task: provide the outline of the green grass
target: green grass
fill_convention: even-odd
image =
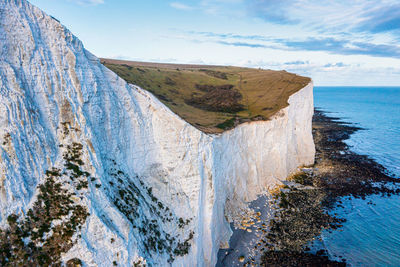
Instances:
[[[220,129],[229,129],[233,128],[235,124],[235,120],[237,119],[234,118],[230,118],[232,119],[228,119],[222,123],[218,124],[216,127]]]
[[[100,59],[103,64],[129,83],[137,85],[151,92],[162,102],[182,118],[202,131],[209,133],[219,133],[232,128],[241,123],[254,120],[267,119],[281,109],[287,106],[288,97],[310,83],[310,79],[286,72],[235,67],[163,64],[123,61],[104,59]],[[236,119],[238,123],[231,123]]]

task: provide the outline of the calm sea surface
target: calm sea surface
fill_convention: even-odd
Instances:
[[[400,177],[400,88],[388,87],[314,87],[314,105],[325,111],[330,112],[332,116],[339,117],[344,121],[350,122],[365,129],[355,133],[346,142],[354,152],[369,155],[384,166],[396,177]],[[331,257],[343,256],[351,266],[400,266],[400,196],[389,197],[371,196],[365,200],[345,198],[344,203],[345,208],[339,208],[334,211],[347,219],[340,231],[324,232],[322,236],[322,241],[316,245],[327,249]],[[371,200],[375,205],[366,205]]]

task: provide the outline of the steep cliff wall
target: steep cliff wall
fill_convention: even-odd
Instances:
[[[211,226],[214,245],[224,245],[231,232],[228,224],[226,223],[224,213],[228,218],[246,202],[254,200],[261,193],[265,193],[268,189],[272,189],[300,166],[313,164],[315,152],[311,127],[313,111],[313,86],[311,83],[289,98],[289,106],[283,109],[268,121],[253,122],[240,125],[234,129],[224,133],[213,140],[213,162],[214,204],[212,214],[213,220]],[[213,262],[216,256],[214,248],[212,256]]]
[[[52,253],[51,260],[64,262],[77,257],[89,266],[111,266],[115,261],[120,266],[131,266],[144,260],[150,265],[163,266],[170,263],[174,266],[211,266],[215,264],[218,248],[228,242],[231,233],[226,218],[233,219],[233,211],[280,182],[298,166],[312,164],[314,157],[314,146],[311,133],[311,119],[313,111],[312,83],[290,97],[288,106],[268,121],[248,123],[219,135],[207,135],[193,127],[173,113],[151,94],[135,86],[129,85],[102,65],[97,58],[84,49],[82,43],[58,22],[24,0],[0,0],[0,225],[2,229],[11,229],[8,235],[13,235],[10,214],[16,214],[18,225],[28,236],[17,236],[27,242],[19,244],[21,251],[28,250],[30,255],[40,255],[44,250]],[[57,201],[67,198],[71,207],[65,211],[57,211]],[[53,183],[60,184],[55,193],[48,190]],[[54,249],[53,243],[61,245]]]

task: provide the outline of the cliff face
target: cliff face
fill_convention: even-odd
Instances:
[[[260,194],[277,185],[299,166],[313,163],[315,150],[312,138],[311,121],[313,110],[312,83],[290,97],[289,105],[269,120],[247,123],[219,135],[208,135],[196,129],[173,113],[148,92],[125,82],[101,64],[97,58],[84,49],[82,43],[57,21],[23,0],[0,0],[0,226],[10,237],[17,226],[24,230],[23,243],[18,245],[20,250],[34,256],[47,251],[52,255],[50,260],[64,262],[77,257],[89,266],[112,266],[114,261],[120,266],[127,266],[146,261],[148,265],[164,266],[170,263],[174,266],[214,266],[219,247],[227,244],[230,236],[229,220],[235,219],[235,211]],[[60,211],[57,205],[67,198],[68,209]],[[11,241],[0,234],[0,246]],[[0,254],[0,263],[19,259],[2,259]]]
[[[315,151],[311,129],[311,121],[313,113],[313,86],[310,84],[289,98],[289,107],[283,109],[268,121],[261,121],[242,124],[234,129],[217,136],[213,136],[211,143],[211,152],[212,164],[207,176],[203,178],[206,185],[202,186],[200,193],[203,198],[199,206],[199,225],[203,230],[203,242],[198,245],[200,252],[197,260],[205,259],[214,264],[216,260],[216,254],[220,246],[226,247],[230,237],[231,231],[226,219],[233,220],[240,209],[244,207],[245,202],[255,200],[260,193],[264,193],[278,185],[291,173],[295,171],[298,166],[313,164]]]

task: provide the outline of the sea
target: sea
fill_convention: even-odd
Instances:
[[[343,121],[351,123],[364,129],[353,134],[346,142],[354,152],[369,156],[381,164],[396,178],[400,178],[400,87],[316,87],[314,89],[314,105],[331,116],[338,117]],[[342,199],[344,208],[337,208],[329,212],[336,213],[347,220],[340,229],[332,232],[324,231],[319,241],[314,242],[314,249],[326,249],[331,259],[341,260],[342,256],[350,266],[400,266],[400,196],[385,197],[374,195],[364,200],[346,197]],[[372,205],[366,204],[371,201]]]

